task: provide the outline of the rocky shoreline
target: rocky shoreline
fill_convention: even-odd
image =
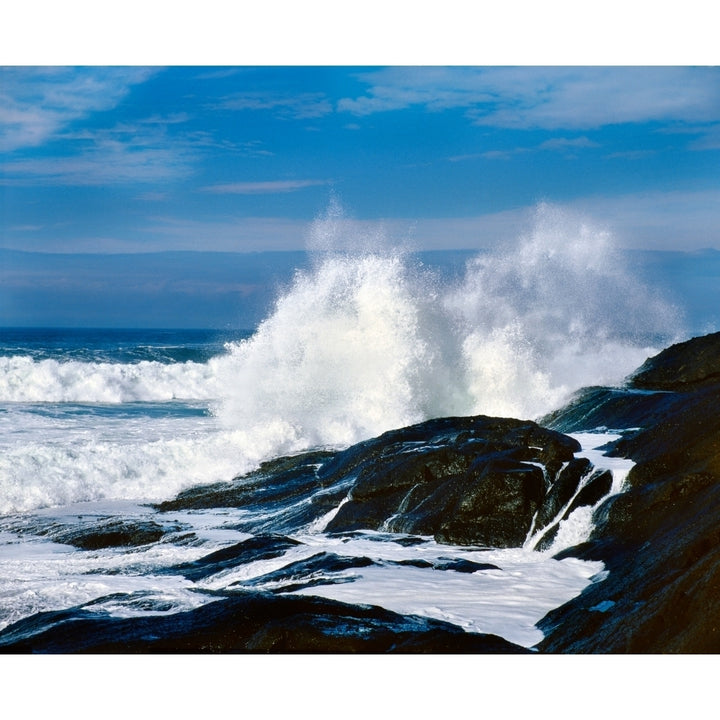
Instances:
[[[587,544],[567,550],[565,555],[604,561],[609,573],[606,581],[590,586],[583,594],[547,616],[539,625],[547,637],[537,648],[542,652],[605,653],[712,653],[720,651],[720,409],[720,332],[675,345],[648,360],[621,389],[594,389],[581,395],[574,403],[544,420],[550,426],[567,432],[588,424],[633,429],[625,432],[611,452],[635,460],[624,493],[611,498],[595,512],[595,529]]]
[[[8,530],[32,534],[85,550],[140,547],[147,543],[194,543],[193,532],[173,515],[213,508],[248,509],[232,527],[253,537],[166,571],[193,580],[258,560],[278,557],[296,542],[291,535],[306,527],[348,538],[360,530],[385,533],[406,543],[434,541],[473,548],[551,548],[561,522],[579,508],[593,509],[594,530],[586,542],[561,550],[555,557],[602,561],[607,572],[578,596],[545,616],[538,625],[546,637],[532,650],[542,653],[706,653],[720,650],[720,366],[720,332],[676,345],[651,358],[621,388],[587,388],[563,408],[538,422],[488,417],[441,418],[393,431],[338,452],[317,450],[264,463],[258,470],[225,483],[195,487],[153,507],[154,516],[139,518],[75,518],[72,524],[17,518]],[[494,635],[466,632],[452,623],[390,612],[378,607],[254,589],[251,581],[231,592],[214,591],[213,601],[188,611],[134,618],[109,617],[84,608],[35,614],[0,631],[0,652],[437,652],[509,653],[529,651]],[[328,582],[340,571],[374,564],[373,560],[321,553],[267,575],[284,593]],[[580,443],[566,435],[603,427],[621,436],[607,453],[634,461],[622,493],[612,493],[613,476],[579,455]],[[457,559],[434,564],[442,572],[469,573],[491,570],[492,565]]]

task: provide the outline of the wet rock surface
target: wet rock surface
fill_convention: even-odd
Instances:
[[[256,536],[213,552],[191,563],[172,567],[167,572],[172,573],[180,573],[189,579],[194,580],[205,578],[220,572],[253,562],[281,557],[289,548],[299,546],[300,542],[283,536],[273,534]]]
[[[344,494],[343,490],[315,499],[323,485],[318,476],[318,469],[337,454],[329,451],[312,451],[288,457],[283,457],[261,464],[258,469],[229,481],[191,488],[179,494],[175,499],[154,505],[158,511],[168,513],[179,510],[192,510],[213,509],[225,507],[246,508],[266,519],[262,520],[253,519],[239,524],[237,528],[252,533],[288,532],[318,519],[339,501]]]
[[[450,623],[395,614],[378,607],[351,605],[289,594],[353,581],[365,571],[384,572],[392,568],[433,572],[433,583],[453,582],[474,573],[505,572],[494,564],[457,556],[457,546],[473,554],[486,548],[521,547],[539,521],[550,525],[571,498],[582,499],[582,484],[593,474],[590,463],[574,457],[580,447],[576,440],[528,421],[480,416],[438,419],[393,431],[341,451],[320,450],[277,459],[231,481],[191,488],[170,501],[147,507],[146,517],[126,518],[120,527],[107,517],[53,517],[33,521],[23,530],[86,550],[132,543],[139,549],[147,541],[200,549],[204,512],[227,514],[221,531],[246,537],[182,563],[172,563],[152,571],[158,578],[170,576],[199,597],[213,600],[187,610],[188,596],[155,594],[152,589],[104,595],[66,612],[37,613],[0,631],[0,652],[514,652],[523,649],[496,637],[472,633]],[[372,545],[419,549],[413,558],[373,552]],[[315,550],[309,538],[319,531],[335,542],[338,551]],[[105,574],[135,572],[148,562],[139,555]],[[432,539],[454,547],[446,553],[429,548]],[[341,548],[345,542],[360,542],[363,548],[344,554]]]
[[[590,470],[588,462],[573,465],[574,471],[561,473],[565,464],[576,462],[573,454],[581,449],[574,439],[529,421],[479,416],[437,419],[387,433],[339,452],[311,452],[263,464],[257,471],[224,483],[188,490],[173,500],[155,506],[161,511],[218,507],[249,507],[266,512],[267,522],[250,521],[239,528],[252,533],[275,531],[287,532],[317,520],[344,501],[324,529],[329,532],[372,530],[433,536],[439,542],[504,548],[522,546],[534,524],[537,530],[555,518],[558,491],[555,487],[558,472],[564,489],[560,496],[568,500],[575,494],[583,474]],[[578,502],[592,505],[588,496]]]
[[[694,390],[720,383],[720,333],[714,333],[673,345],[654,357],[647,360],[630,378],[629,386],[640,389],[663,390],[681,392]]]
[[[9,520],[4,527],[85,550],[131,548],[134,554],[151,543],[196,543],[195,530],[174,517],[223,507],[241,510],[232,517],[232,530],[253,536],[168,568],[165,572],[195,583],[206,604],[179,612],[173,602],[146,591],[117,595],[116,601],[138,617],[117,617],[108,612],[113,595],[65,611],[36,613],[0,631],[0,652],[520,652],[525,650],[494,636],[469,633],[450,623],[289,593],[329,584],[351,582],[353,573],[381,565],[423,569],[458,578],[467,573],[503,572],[492,564],[454,558],[380,560],[370,555],[315,551],[290,535],[314,527],[343,542],[362,537],[409,548],[435,541],[474,549],[521,547],[532,533],[536,549],[551,549],[560,522],[580,507],[594,507],[594,529],[588,541],[555,555],[602,561],[606,569],[576,598],[550,613],[537,624],[547,637],[535,648],[546,653],[716,653],[720,648],[720,390],[720,333],[677,345],[650,359],[620,388],[589,388],[540,423],[504,418],[441,418],[391,432],[341,451],[319,450],[275,460],[233,481],[189,489],[144,517]],[[613,477],[577,455],[580,445],[563,432],[590,431],[599,427],[615,429],[622,436],[607,451],[635,461],[622,493],[607,497]],[[252,564],[270,563],[255,575],[231,574]],[[232,575],[221,591],[203,581]]]
[[[125,518],[84,515],[80,515],[71,519],[60,518],[34,519],[29,521],[21,518],[7,526],[16,532],[32,534],[49,539],[57,543],[70,545],[83,550],[97,550],[107,548],[137,547],[157,542],[170,534],[180,532],[183,528],[182,524],[167,522],[160,523],[148,518]]]
[[[433,536],[438,542],[504,548],[522,546],[532,529],[539,530],[554,519],[559,508],[558,493],[567,501],[575,495],[583,476],[590,471],[590,463],[576,460],[574,453],[581,449],[573,438],[543,428],[533,422],[479,416],[471,418],[447,418],[386,434],[375,441],[349,450],[346,455],[337,457],[320,471],[321,476],[341,482],[354,478],[345,501],[327,525],[327,531],[345,532],[361,528]],[[581,503],[591,503],[589,494]]]
[[[241,592],[234,596],[222,598],[189,612],[139,618],[94,617],[88,609],[39,614],[20,622],[0,637],[0,652],[81,653],[294,653],[322,652],[341,653],[525,653],[529,651],[494,635],[468,633],[449,623],[413,616],[404,616],[377,607],[350,605],[313,597],[280,596],[264,592]]]
[[[717,373],[720,356],[720,333],[676,345],[648,360],[630,381],[628,404],[622,402],[622,390],[611,391],[619,401],[602,403],[591,416],[610,427],[622,428],[627,418],[625,410],[641,396],[645,426],[637,429],[634,422],[615,445],[612,453],[633,459],[636,463],[628,477],[626,492],[608,499],[595,513],[596,528],[588,542],[561,555],[603,560],[609,573],[603,582],[591,585],[577,598],[549,614],[538,626],[548,635],[538,648],[543,652],[710,653],[720,652],[720,378]],[[578,426],[578,408],[571,406],[556,415],[556,427]],[[639,385],[649,394],[636,395]]]

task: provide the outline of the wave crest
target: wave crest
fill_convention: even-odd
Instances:
[[[653,344],[678,336],[680,325],[677,311],[640,283],[626,270],[609,234],[548,205],[538,206],[533,232],[505,251],[481,254],[469,262],[462,280],[448,283],[405,253],[374,251],[356,254],[324,252],[310,271],[300,273],[252,338],[232,346],[231,356],[221,364],[223,396],[215,411],[227,427],[258,428],[272,422],[284,422],[305,445],[345,445],[399,426],[442,415],[492,414],[534,418],[550,411],[582,385],[619,382],[658,347]],[[321,227],[324,247],[328,248],[330,230],[344,227],[333,214],[331,227]],[[339,247],[351,245],[344,236]]]
[[[218,397],[215,368],[216,359],[203,363],[190,362],[175,364],[167,364],[154,361],[143,361],[136,363],[106,363],[76,361],[36,360],[27,356],[0,357],[0,402],[50,402],[117,403],[140,401],[167,401],[177,399],[209,399]]]

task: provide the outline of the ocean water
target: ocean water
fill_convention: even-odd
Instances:
[[[303,547],[275,559],[195,583],[174,575],[155,576],[155,570],[191,560],[248,536],[231,528],[238,512],[222,508],[183,516],[202,541],[192,546],[157,542],[131,552],[81,550],[48,540],[37,528],[88,516],[142,517],[150,512],[144,503],[169,499],[192,486],[228,480],[272,458],[313,448],[342,448],[389,430],[438,416],[482,414],[534,419],[564,403],[579,386],[615,383],[683,332],[679,311],[634,278],[604,232],[570,222],[550,208],[540,208],[535,228],[514,246],[470,260],[463,275],[448,280],[409,254],[376,246],[338,250],[331,237],[335,225],[318,222],[315,262],[282,290],[263,323],[246,331],[0,328],[0,629],[39,611],[92,604],[118,615],[185,610],[207,601],[199,587],[216,589],[263,575],[320,547],[337,552],[338,541],[323,534],[321,525],[297,530]],[[350,602],[371,602],[391,609],[445,619],[473,631],[492,632],[529,647],[542,638],[534,623],[603,575],[600,563],[562,562],[528,548],[476,552],[502,569],[497,573],[459,575],[440,589],[431,569],[372,567],[349,582],[313,588],[311,592]],[[375,558],[467,557],[467,549],[439,546],[430,540],[414,548],[371,534],[343,544],[343,553],[371,553]],[[591,514],[571,516],[551,550],[581,541],[591,531]],[[619,493],[628,467],[606,459]],[[603,434],[580,438],[589,453],[609,440]],[[154,605],[129,602],[140,593],[154,597]],[[604,456],[594,451],[593,462],[602,468]]]

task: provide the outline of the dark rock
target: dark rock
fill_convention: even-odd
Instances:
[[[555,523],[547,529],[535,543],[532,549],[539,551],[543,551],[550,548],[558,533],[559,529],[559,523]]]
[[[632,458],[639,463],[652,462],[652,472],[665,472],[692,466],[699,461],[703,465],[709,462],[716,471],[720,462],[720,448],[715,434],[720,430],[720,414],[718,410],[720,399],[720,384],[688,393],[684,393],[680,396],[683,402],[677,406],[660,421],[639,431],[626,434],[616,445],[616,452]]]
[[[392,541],[404,547],[410,547],[419,545],[427,542],[425,538],[413,536],[393,536]]]
[[[479,563],[463,559],[454,559],[442,560],[433,566],[439,570],[449,570],[462,573],[471,573],[488,570],[500,570],[499,567],[490,563]]]
[[[174,574],[179,572],[189,579],[196,580],[209,576],[221,571],[259,560],[269,559],[281,556],[288,550],[301,544],[299,541],[279,535],[259,535],[213,552],[193,562],[169,568],[168,572]]]
[[[465,559],[452,558],[446,559],[442,558],[435,562],[431,562],[426,559],[409,559],[397,561],[388,561],[388,564],[415,567],[423,569],[434,569],[444,571],[448,570],[463,573],[472,573],[485,570],[501,570],[498,566],[488,563],[479,563]]]
[[[646,389],[669,390],[683,392],[696,389],[720,382],[720,332],[719,332],[673,345],[645,362],[631,377],[630,386],[637,388]]]
[[[579,507],[588,506],[592,507],[610,492],[614,478],[609,470],[594,472],[574,499],[564,516],[563,519],[567,519],[572,512]]]
[[[312,451],[296,455],[279,458],[261,464],[257,470],[238,477],[231,481],[194,487],[180,493],[175,499],[154,505],[157,510],[164,512],[193,509],[209,509],[227,507],[246,507],[280,502],[284,503],[308,496],[320,487],[317,476],[317,469],[335,453],[324,451]]]
[[[163,526],[151,520],[143,519],[134,520],[130,518],[93,518],[89,520],[78,520],[77,524],[68,525],[55,523],[43,530],[36,531],[37,534],[47,536],[55,542],[66,544],[85,550],[96,550],[113,547],[134,547],[156,542],[162,539],[166,534],[180,530],[182,526]]]
[[[331,489],[315,493],[311,496],[310,501],[312,504],[321,508],[326,512],[337,507],[342,500],[347,496],[348,491],[346,487],[341,487],[337,489]]]
[[[519,547],[524,543],[532,523],[533,518],[544,497],[545,481],[542,471],[534,466],[517,467],[495,463],[487,466],[473,485],[465,490],[450,511],[439,518],[439,527],[435,534],[438,541],[456,544],[478,544],[495,547]]]
[[[164,616],[158,615],[130,618],[112,618],[79,609],[38,614],[14,624],[0,632],[0,653],[216,653],[241,652],[248,653],[501,653],[527,653],[525,649],[496,636],[468,633],[449,623],[413,616],[404,616],[373,606],[354,606],[314,597],[284,596],[258,592],[245,592],[216,600],[193,610]]]
[[[297,531],[337,508],[325,529],[329,534],[368,530],[417,535],[431,535],[441,542],[509,547],[523,543],[552,479],[580,448],[576,440],[528,421],[477,416],[436,419],[387,433],[339,452],[315,451],[275,460],[233,481],[188,489],[172,500],[154,506],[161,512],[222,507],[241,507],[253,510],[252,519],[239,519],[234,529],[256,534]]]
[[[394,564],[400,566],[406,566],[419,568],[424,569],[432,568],[434,564],[427,560],[418,558],[419,559],[407,559],[396,561],[390,561],[390,564]]]
[[[365,464],[375,463],[384,456],[416,452],[426,448],[436,448],[444,444],[454,448],[475,444],[477,455],[513,448],[517,449],[535,447],[534,455],[542,464],[558,467],[581,447],[571,438],[545,429],[530,421],[480,416],[468,417],[451,417],[435,419],[397,430],[389,431],[378,437],[358,444],[338,454],[324,465],[318,472],[319,479],[329,484],[335,483],[338,477],[350,477]]]
[[[645,427],[628,430],[615,446],[615,453],[632,458],[636,463],[629,474],[625,491],[604,501],[594,513],[595,529],[588,543],[564,551],[558,557],[572,556],[603,561],[608,572],[604,581],[591,584],[582,594],[544,618],[538,626],[547,636],[537,647],[543,652],[603,653],[717,653],[720,649],[720,443],[720,383],[715,375],[720,334],[677,345],[647,362],[631,381],[637,386],[667,389],[659,410],[647,415]]]
[[[547,493],[537,515],[535,529],[539,530],[545,527],[556,518],[561,511],[571,500],[577,491],[581,480],[591,467],[590,461],[585,458],[572,459],[568,464],[559,474]]]
[[[342,574],[346,571],[368,567],[377,564],[372,559],[362,556],[342,556],[334,553],[320,552],[308,558],[289,563],[283,567],[269,573],[241,582],[233,583],[232,587],[240,586],[245,587],[263,586],[269,583],[277,584],[273,592],[289,593],[304,588],[338,583],[347,581]]]
[[[262,464],[256,470],[227,482],[194,487],[182,492],[175,499],[153,505],[159,512],[173,512],[179,510],[208,509],[228,507],[253,509],[255,518],[262,516],[264,520],[250,519],[245,522],[239,520],[235,529],[251,533],[290,532],[319,519],[328,510],[332,501],[342,499],[346,491],[339,491],[331,496],[318,494],[324,486],[317,474],[322,465],[335,456],[333,452],[318,450],[280,458]]]
[[[399,454],[381,458],[376,462],[367,462],[360,467],[355,481],[348,495],[349,502],[343,505],[328,526],[328,530],[380,529],[385,521],[403,504],[404,500],[411,492],[418,502],[428,496],[438,485],[441,480],[466,469],[472,461],[472,455],[467,452],[454,452],[447,447],[427,448],[421,452]],[[430,534],[422,529],[411,526],[406,528],[393,528],[400,532]]]
[[[373,532],[369,533],[361,531],[352,531],[348,532],[330,532],[326,533],[328,537],[342,538],[343,542],[348,542],[353,539],[360,538],[373,542],[385,543],[390,542],[394,543],[403,547],[412,547],[428,543],[428,538],[408,535],[400,535],[392,533],[383,533]]]
[[[627,388],[595,388],[580,390],[567,405],[542,418],[538,422],[547,427],[563,432],[600,429],[617,429],[646,427],[660,421],[682,404],[682,398],[673,393],[662,391],[643,391]]]
[[[338,454],[318,472],[325,482],[338,484],[349,475],[353,481],[347,500],[327,526],[328,533],[368,529],[433,536],[440,542],[500,547],[519,546],[525,541],[535,514],[542,505],[548,482],[539,464],[553,477],[581,446],[574,440],[526,421],[478,416],[474,418],[446,418],[391,432]]]

